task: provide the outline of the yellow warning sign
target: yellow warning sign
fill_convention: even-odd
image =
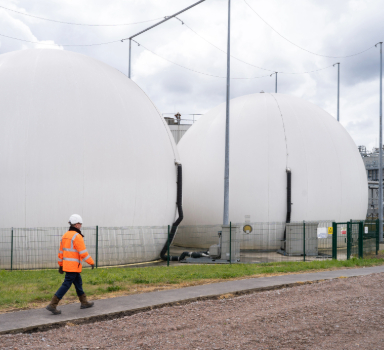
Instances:
[[[328,234],[333,234],[333,227],[328,227]]]

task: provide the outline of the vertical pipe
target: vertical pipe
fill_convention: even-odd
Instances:
[[[382,42],[380,42],[380,95],[379,116],[380,120],[379,141],[379,218],[380,222],[379,227],[379,241],[383,243],[383,171],[382,156],[383,158],[382,149],[383,145],[382,138]]]
[[[305,221],[303,221],[303,260],[305,263],[306,259],[306,245],[305,247],[306,243],[305,227]]]
[[[13,269],[13,248],[14,232],[13,228],[12,226],[11,233],[11,272]]]
[[[170,225],[168,225],[168,231],[167,246],[167,266],[169,266],[170,260]]]
[[[128,73],[128,77],[130,80],[131,76],[131,41],[133,40],[129,39],[129,60]]]
[[[232,256],[231,252],[232,254],[232,248],[231,250],[232,246],[232,242],[231,229],[231,221],[230,224],[230,237],[229,241],[231,242],[229,242],[230,246],[229,244],[230,254],[230,258],[229,256],[230,260],[230,265],[232,261]]]
[[[98,266],[98,226],[96,226],[96,250],[95,265],[96,269]]]
[[[228,225],[229,219],[229,157],[230,135],[230,110],[229,112],[230,104],[230,32],[231,0],[228,0],[228,27],[227,50],[227,71],[226,94],[226,119],[225,142],[225,161],[224,184],[224,206],[223,221],[223,225]]]

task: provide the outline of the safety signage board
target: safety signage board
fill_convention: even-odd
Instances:
[[[368,228],[366,225],[364,229],[365,229],[365,234],[368,234],[369,232]]]
[[[328,227],[328,234],[333,234],[333,227]]]
[[[321,228],[317,228],[317,236],[319,239],[323,238],[327,238],[327,228],[325,227],[319,227]]]
[[[347,231],[345,227],[343,228],[342,226],[341,230],[341,234],[347,234]]]

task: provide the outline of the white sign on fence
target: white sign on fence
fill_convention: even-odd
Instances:
[[[326,227],[319,227],[321,228],[317,228],[317,238],[321,239],[322,238],[327,238],[328,236],[328,231]]]

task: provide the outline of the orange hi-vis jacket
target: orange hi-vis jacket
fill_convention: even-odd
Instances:
[[[60,244],[60,248],[58,256],[59,259],[58,264],[63,267],[63,272],[76,272],[80,273],[82,270],[82,266],[81,261],[83,260],[89,264],[94,266],[94,261],[88,253],[83,239],[83,235],[74,230],[70,230],[62,236]]]

